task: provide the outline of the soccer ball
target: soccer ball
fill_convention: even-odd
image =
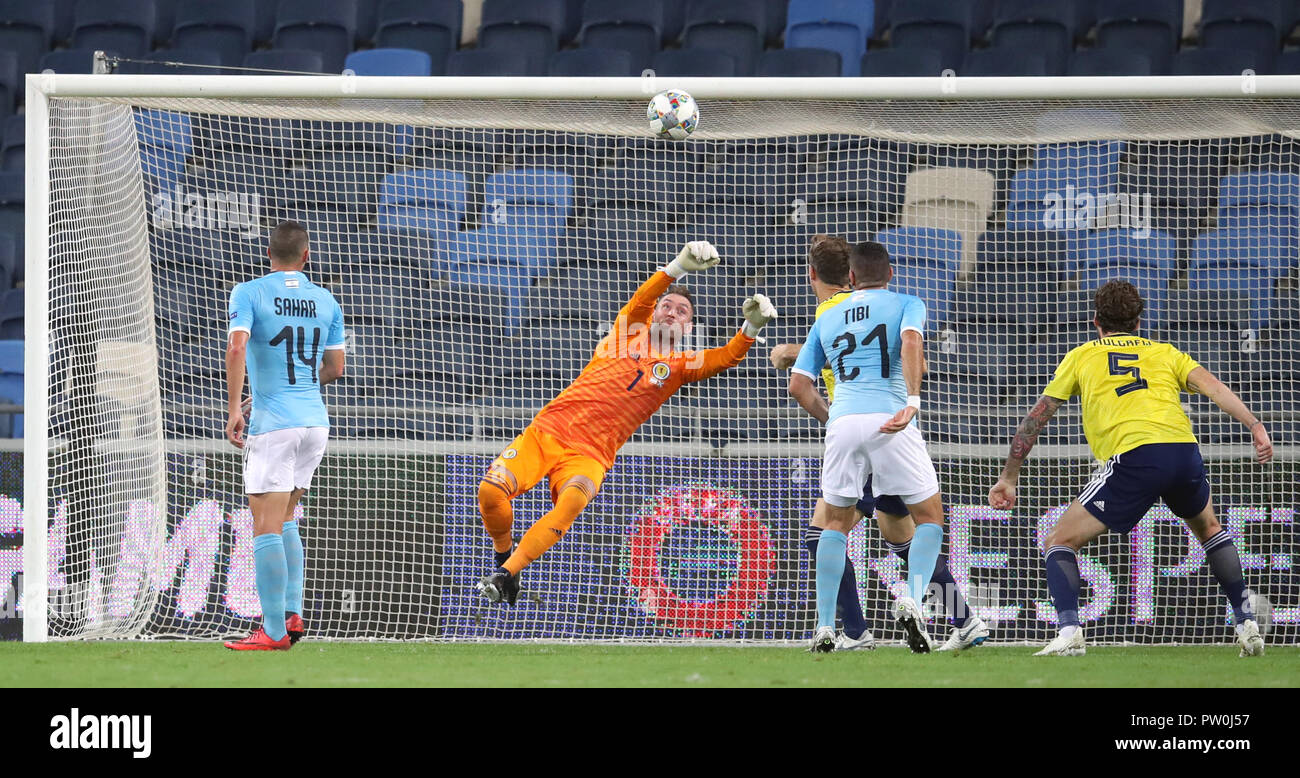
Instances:
[[[658,94],[650,101],[647,111],[647,117],[652,131],[659,137],[674,140],[682,140],[689,136],[696,128],[699,120],[699,109],[694,99],[683,90],[668,90]]]

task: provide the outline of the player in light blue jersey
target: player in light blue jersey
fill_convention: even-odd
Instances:
[[[295,222],[282,222],[271,234],[268,251],[272,273],[236,286],[231,295],[226,363],[229,416],[225,431],[229,441],[244,451],[244,479],[254,523],[255,575],[264,624],[247,638],[224,643],[233,650],[286,650],[303,635],[302,609],[304,553],[294,513],[324,453],[330,422],[319,388],[344,375],[344,327],[341,309],[331,293],[312,283],[303,272],[309,257],[308,232]],[[251,418],[247,438],[241,401],[246,372],[251,389]]]
[[[793,368],[788,391],[806,411],[827,425],[822,477],[823,502],[817,506],[824,514],[816,519],[823,529],[816,557],[818,626],[812,645],[813,651],[834,651],[835,601],[843,570],[847,536],[859,517],[855,508],[864,482],[871,476],[873,495],[898,495],[907,506],[917,525],[908,560],[908,595],[897,600],[894,611],[913,653],[927,653],[932,649],[918,603],[922,602],[942,545],[943,509],[936,474],[917,426],[910,424],[920,408],[919,393],[923,368],[922,332],[925,322],[925,304],[918,298],[886,289],[892,275],[887,249],[877,242],[856,243],[849,256],[851,292],[817,318]],[[828,406],[815,384],[817,373],[829,362],[837,380],[834,401]]]

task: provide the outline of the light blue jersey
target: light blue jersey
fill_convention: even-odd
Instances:
[[[325,351],[345,347],[342,310],[331,293],[313,284],[302,272],[280,271],[238,285],[232,290],[229,310],[230,332],[242,331],[250,333],[247,349],[247,365],[253,403],[249,434],[256,435],[281,429],[301,427],[329,427],[329,419],[320,391],[318,376]]]
[[[895,413],[906,405],[906,386],[901,363],[901,333],[909,329],[923,332],[926,314],[924,302],[917,297],[882,289],[853,291],[817,318],[792,370],[816,381],[818,373],[829,363],[837,382],[828,422],[849,414]]]

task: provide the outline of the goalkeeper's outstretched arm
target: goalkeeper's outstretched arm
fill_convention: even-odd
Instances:
[[[618,343],[626,332],[634,334],[633,327],[644,327],[649,325],[657,301],[672,283],[680,279],[688,273],[707,270],[720,263],[720,257],[709,241],[693,241],[685,245],[678,256],[654,274],[642,284],[619,312],[611,329],[610,343]]]

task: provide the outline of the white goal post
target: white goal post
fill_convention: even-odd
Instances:
[[[1026,464],[1021,508],[999,513],[984,502],[1013,432],[1066,349],[1089,336],[1090,292],[1112,276],[1133,280],[1149,301],[1144,330],[1185,350],[1234,386],[1273,432],[1279,460],[1265,469],[1250,464],[1249,436],[1202,397],[1186,401],[1209,465],[1221,521],[1237,536],[1249,585],[1261,596],[1270,643],[1300,637],[1300,583],[1294,522],[1300,464],[1300,76],[1237,77],[987,78],[432,78],[257,76],[28,75],[25,207],[26,332],[21,551],[23,640],[217,638],[248,630],[261,612],[252,586],[251,524],[238,481],[238,454],[222,440],[224,318],[230,286],[262,272],[267,232],[282,218],[307,225],[314,252],[306,273],[340,297],[349,326],[349,376],[323,391],[335,426],[318,485],[304,502],[309,636],[327,639],[714,641],[779,644],[807,639],[813,619],[811,560],[800,539],[817,494],[820,431],[789,399],[767,356],[776,343],[803,342],[816,302],[807,281],[807,241],[816,232],[885,243],[894,259],[898,286],[926,299],[928,373],[922,422],[950,509],[944,547],[959,589],[1003,643],[1043,640],[1055,624],[1037,545],[1095,465],[1081,437],[1076,403],[1063,407]],[[741,366],[674,397],[627,445],[598,496],[562,542],[523,574],[524,596],[515,608],[488,608],[472,590],[492,559],[474,495],[485,465],[581,367],[599,335],[637,284],[688,240],[711,239],[724,256],[717,272],[686,279],[700,299],[695,346],[720,346],[740,320],[740,300],[758,290],[772,297],[781,315]],[[1129,537],[1107,536],[1081,556],[1084,618],[1100,642],[1190,643],[1230,641],[1226,605],[1187,531],[1160,505]],[[866,520],[849,541],[863,607],[878,638],[900,637],[886,613],[903,568]],[[667,87],[688,90],[702,107],[699,130],[683,143],[651,139],[644,102]],[[546,488],[515,501],[516,537],[543,512]]]

